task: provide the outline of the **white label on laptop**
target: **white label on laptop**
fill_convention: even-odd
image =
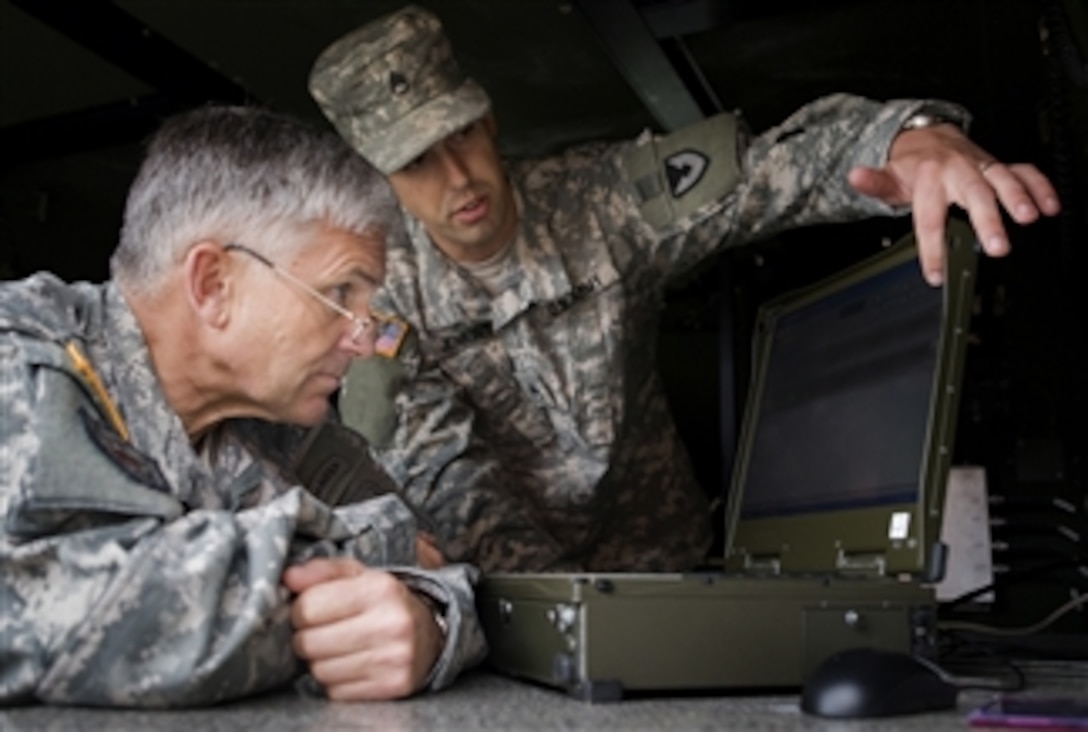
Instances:
[[[902,540],[907,538],[909,534],[911,516],[910,512],[894,512],[890,518],[888,534],[890,540]]]

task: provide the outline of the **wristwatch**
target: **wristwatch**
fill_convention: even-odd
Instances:
[[[925,128],[943,124],[952,124],[958,127],[961,131],[965,131],[966,122],[963,117],[929,107],[923,107],[905,120],[901,126],[901,131]]]
[[[434,621],[440,631],[443,641],[448,637],[449,627],[446,615],[446,605],[432,596],[416,589],[415,594],[428,608],[432,613]]]

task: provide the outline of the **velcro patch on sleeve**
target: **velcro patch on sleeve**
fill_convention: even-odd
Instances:
[[[735,115],[722,113],[667,135],[634,146],[623,158],[623,167],[638,196],[643,217],[656,229],[662,229],[689,216],[704,205],[726,198],[736,186],[741,176],[740,153],[740,123]]]

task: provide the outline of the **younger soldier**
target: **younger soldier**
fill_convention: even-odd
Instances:
[[[436,16],[411,5],[344,36],[321,53],[311,73],[311,94],[342,135],[389,179],[401,204],[411,240],[391,245],[384,288],[374,308],[396,314],[414,330],[397,354],[404,373],[392,441],[379,457],[415,502],[434,517],[439,543],[453,559],[472,561],[486,570],[536,570],[576,567],[592,570],[687,570],[702,561],[711,539],[710,512],[669,413],[655,365],[657,323],[666,280],[724,247],[741,245],[791,227],[913,211],[924,273],[933,284],[941,280],[946,209],[954,203],[966,210],[988,254],[1000,256],[1009,250],[999,208],[1023,225],[1060,208],[1053,187],[1033,165],[1002,165],[964,136],[968,114],[955,104],[907,99],[881,103],[841,94],[817,100],[748,143],[735,117],[724,113],[663,137],[647,134],[632,142],[584,145],[545,160],[502,161],[496,145],[497,124],[485,91],[459,70]],[[366,374],[350,375],[345,399],[367,392]]]

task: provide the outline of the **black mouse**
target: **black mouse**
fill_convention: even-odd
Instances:
[[[954,683],[944,680],[938,672],[920,660],[906,653],[870,648],[852,648],[833,654],[816,667],[804,682],[800,705],[803,712],[821,717],[842,718],[886,717],[955,708],[958,689]]]

